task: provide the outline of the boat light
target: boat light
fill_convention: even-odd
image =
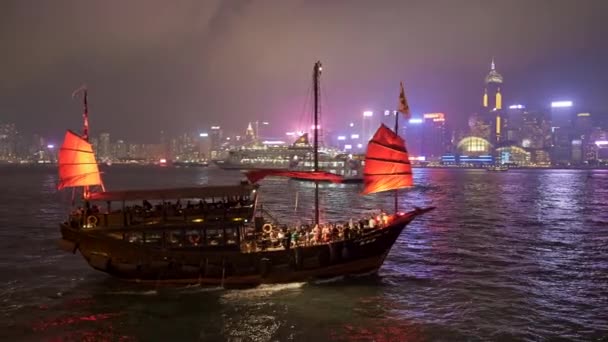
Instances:
[[[204,219],[200,218],[196,218],[198,219],[193,219],[192,222],[196,223],[200,223],[204,221]]]
[[[573,106],[573,102],[571,101],[555,101],[551,103],[551,107],[554,108],[558,108],[571,107]]]
[[[608,146],[608,140],[597,140],[599,141],[595,141],[595,143],[598,147],[607,146]]]

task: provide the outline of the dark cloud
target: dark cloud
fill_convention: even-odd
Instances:
[[[3,1],[0,10],[0,41],[3,47],[0,56],[0,120],[14,121],[24,129],[59,135],[63,128],[79,126],[79,105],[70,99],[71,91],[85,81],[91,90],[92,123],[95,131],[107,130],[116,136],[155,140],[158,130],[165,128],[172,132],[201,128],[217,123],[235,129],[244,127],[247,121],[257,118],[274,121],[276,127],[294,125],[304,116],[313,62],[319,59],[324,63],[323,88],[325,118],[335,127],[369,107],[378,110],[394,107],[398,82],[404,80],[413,111],[445,111],[453,121],[461,121],[477,106],[483,78],[493,55],[506,82],[503,91],[507,102],[545,103],[555,97],[571,97],[589,109],[606,110],[602,96],[608,88],[608,68],[604,62],[608,54],[603,39],[608,32],[602,17],[608,8],[608,2],[601,0],[541,0],[479,1],[475,0],[381,1],[311,1],[307,0],[243,1],[199,0],[183,1],[27,1]]]

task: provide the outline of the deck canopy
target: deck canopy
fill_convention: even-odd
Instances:
[[[90,193],[89,200],[95,201],[125,201],[148,200],[166,200],[179,199],[196,198],[200,199],[207,198],[216,198],[238,196],[250,196],[252,192],[258,186],[251,184],[245,184],[233,186],[228,185],[224,186],[208,186],[200,187],[178,188],[147,190],[130,190]]]

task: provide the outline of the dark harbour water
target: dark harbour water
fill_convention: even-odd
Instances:
[[[56,170],[52,167],[1,166],[0,177],[0,341],[311,341],[548,340],[608,340],[608,171],[533,170],[512,170],[501,174],[479,170],[415,170],[416,187],[402,192],[401,207],[434,205],[439,208],[407,228],[393,248],[379,275],[319,283],[266,286],[245,290],[225,290],[216,288],[143,286],[119,281],[89,268],[79,255],[64,254],[55,246],[59,235],[58,224],[68,212],[70,192],[56,193]],[[239,173],[208,169],[184,169],[114,166],[106,168],[104,178],[108,189],[179,186],[213,183],[230,183],[240,179]],[[262,183],[261,198],[266,208],[282,216],[311,217],[312,186],[288,180],[269,180]],[[342,219],[374,209],[391,208],[392,194],[359,196],[357,185],[323,187],[324,217]]]

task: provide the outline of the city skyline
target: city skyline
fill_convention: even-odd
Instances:
[[[508,3],[468,1],[456,5],[447,1],[419,4],[386,1],[382,9],[367,2],[350,2],[346,5],[303,2],[274,2],[256,6],[243,2],[185,2],[168,9],[155,2],[121,4],[80,4],[76,2],[56,2],[52,4],[20,2],[4,2],[2,38],[9,43],[0,61],[6,68],[1,81],[0,120],[14,123],[26,130],[48,136],[79,125],[80,103],[70,99],[70,93],[84,82],[90,88],[91,126],[95,132],[109,132],[118,137],[133,136],[136,141],[154,141],[160,129],[175,135],[189,128],[200,130],[203,123],[219,124],[234,132],[256,117],[283,127],[309,113],[306,109],[311,62],[322,59],[325,67],[322,81],[323,109],[328,126],[335,127],[350,116],[365,110],[384,110],[394,106],[398,82],[403,80],[413,113],[444,112],[462,125],[479,106],[480,88],[493,56],[498,69],[505,77],[504,105],[523,103],[535,108],[562,99],[572,100],[597,117],[608,114],[602,95],[608,87],[608,66],[603,63],[608,53],[602,41],[606,29],[601,25],[602,1],[547,1],[543,2],[513,1]],[[289,14],[296,9],[302,16],[294,21]],[[33,20],[42,12],[44,20]]]

